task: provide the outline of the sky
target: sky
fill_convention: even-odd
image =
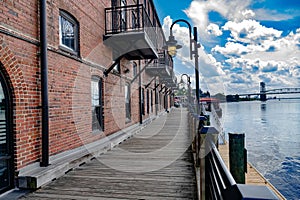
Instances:
[[[200,88],[204,91],[209,90],[211,94],[223,93],[228,94],[259,92],[259,82],[266,82],[266,89],[285,88],[300,88],[300,0],[294,0],[186,0],[154,0],[157,12],[167,39],[168,39],[170,26],[176,19],[186,19],[193,27],[197,27],[198,35],[198,41],[201,46],[198,50],[199,54],[200,84]],[[186,73],[191,77],[192,83],[192,87],[195,88],[195,68],[194,59],[190,59],[188,28],[184,23],[176,23],[172,30],[176,40],[184,47],[178,50],[176,57],[174,59],[174,69],[178,80],[180,80],[181,74]]]

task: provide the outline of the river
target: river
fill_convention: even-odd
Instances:
[[[288,199],[300,199],[300,99],[295,100],[270,100],[266,102],[255,101],[251,102],[244,102],[224,103],[221,105],[223,110],[223,116],[221,120],[223,125],[223,129],[228,139],[228,132],[245,133],[246,143],[246,147],[248,151],[248,161],[252,164]]]

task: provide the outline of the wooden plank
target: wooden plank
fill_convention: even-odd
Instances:
[[[171,112],[160,117],[144,128],[138,134],[123,142],[119,146],[69,172],[65,175],[36,191],[24,197],[26,199],[156,199],[197,199],[195,176],[190,146],[191,142],[188,135],[187,114],[187,109],[175,109]]]

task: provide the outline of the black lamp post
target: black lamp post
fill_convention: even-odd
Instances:
[[[178,48],[179,50],[182,46],[181,45],[177,45],[177,41],[176,41],[174,36],[173,35],[172,29],[174,25],[175,24],[179,22],[183,22],[187,24],[189,29],[190,45],[190,60],[194,54],[195,62],[195,69],[196,89],[196,101],[197,99],[196,108],[196,113],[198,114],[200,113],[200,109],[199,102],[200,104],[199,93],[199,64],[198,59],[199,57],[198,52],[198,48],[200,48],[200,44],[198,44],[197,39],[197,27],[193,27],[193,33],[194,37],[192,40],[191,30],[191,26],[188,21],[187,21],[183,19],[180,19],[173,22],[170,28],[170,34],[169,39],[167,42],[167,48],[169,55],[173,57],[176,55],[177,51]]]
[[[190,107],[191,103],[191,91],[190,87],[191,81],[190,80],[190,76],[189,76],[186,74],[182,74],[181,76],[181,80],[180,80],[179,84],[184,84],[183,78],[182,77],[185,76],[187,77],[187,81],[188,91],[188,102]]]

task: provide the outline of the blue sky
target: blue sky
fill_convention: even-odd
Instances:
[[[199,49],[200,61],[200,85],[202,90],[209,90],[212,94],[219,93],[232,94],[250,92],[257,92],[261,81],[265,81],[268,89],[287,87],[300,87],[300,0],[294,0],[183,0],[154,0],[155,5],[163,28],[168,38],[170,25],[177,19],[184,19],[188,21],[194,26],[198,28],[199,41],[202,47]],[[174,62],[175,72],[179,79],[182,73],[186,73],[190,75],[192,80],[192,84],[195,85],[194,74],[194,60],[189,60],[189,40],[187,36],[188,30],[184,22],[174,25],[173,32],[177,41],[184,46],[179,50]]]

